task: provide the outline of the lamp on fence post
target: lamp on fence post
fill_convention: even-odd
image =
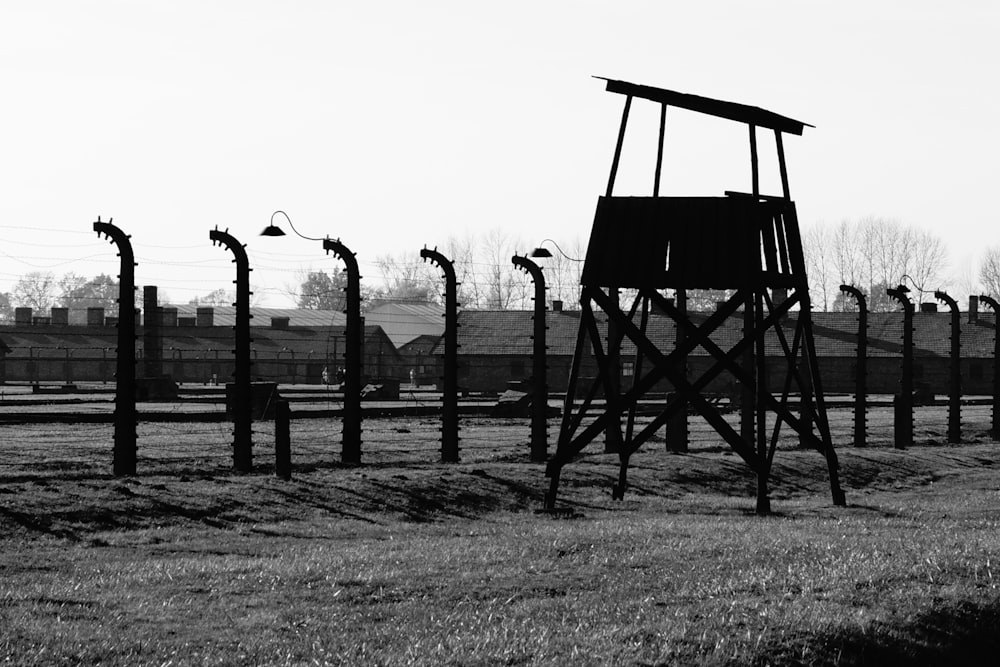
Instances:
[[[539,244],[529,255],[529,257],[536,258],[540,258],[544,259],[553,257],[553,254],[547,248],[543,247],[545,243],[549,243],[566,259],[570,261],[581,263],[585,260],[568,256],[562,249],[554,240],[547,238],[542,240]]]
[[[356,464],[361,462],[362,411],[361,406],[361,377],[363,346],[363,327],[360,309],[360,277],[358,264],[354,253],[338,240],[327,239],[322,242],[324,250],[332,253],[344,262],[347,274],[346,299],[345,361],[343,393],[344,397],[342,448],[342,462]]]
[[[609,320],[607,332],[607,356],[608,366],[611,370],[609,380],[612,390],[612,394],[617,395],[621,394],[621,374],[620,353],[622,338],[622,332]],[[608,426],[606,430],[605,453],[615,453],[620,451],[622,434],[619,416],[608,417]],[[549,243],[566,259],[573,262],[584,263],[583,259],[571,257],[552,239],[546,237],[529,255],[534,258],[550,258],[554,255],[543,245]],[[610,298],[617,304],[619,297],[619,289],[613,286],[609,293]],[[572,402],[572,397],[567,394],[564,413],[568,415]],[[609,401],[613,397],[608,396]]]
[[[279,210],[272,213],[269,225],[261,232],[262,236],[284,236],[285,232],[274,224],[274,217],[280,214],[284,217],[294,234],[305,240],[322,242],[324,251],[331,252],[344,262],[347,271],[345,340],[344,361],[342,446],[341,459],[343,463],[358,464],[361,458],[362,413],[361,404],[361,384],[363,360],[363,322],[361,318],[360,276],[358,264],[354,254],[338,240],[324,239],[306,236],[297,231],[286,212]]]

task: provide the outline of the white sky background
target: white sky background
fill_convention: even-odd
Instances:
[[[984,247],[1000,243],[996,197],[1000,148],[1000,4],[991,0],[946,2],[708,2],[568,1],[443,2],[5,0],[0,12],[0,292],[28,271],[118,274],[116,251],[92,232],[92,221],[109,217],[133,237],[139,284],[155,284],[175,303],[233,284],[232,254],[209,243],[208,231],[217,224],[248,245],[255,289],[264,304],[287,305],[283,290],[302,268],[341,268],[315,241],[257,236],[275,209],[284,209],[303,235],[338,237],[357,254],[366,281],[377,281],[376,255],[411,253],[472,231],[502,227],[528,250],[545,238],[586,240],[598,195],[604,192],[624,97],[605,92],[598,75],[759,106],[817,126],[786,139],[791,189],[803,225],[881,215],[946,237],[956,276],[969,270]],[[745,126],[669,109],[663,194],[720,195],[726,189],[749,190],[750,172]],[[651,194],[658,106],[636,99],[616,194]],[[762,190],[779,191],[770,142],[762,142]]]

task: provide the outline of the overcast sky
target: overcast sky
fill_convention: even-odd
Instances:
[[[504,229],[529,249],[545,238],[587,238],[597,198],[605,189],[623,98],[606,92],[598,75],[755,105],[817,126],[786,140],[791,188],[803,226],[870,216],[891,217],[946,237],[956,273],[968,270],[983,247],[1000,243],[997,205],[1000,105],[1000,2],[984,1],[815,2],[523,1],[163,1],[11,0],[0,4],[0,292],[27,271],[118,273],[115,252],[91,231],[98,214],[133,235],[139,284],[158,284],[176,303],[232,284],[231,254],[211,245],[207,233],[217,224],[248,245],[256,288],[266,303],[280,305],[297,269],[340,266],[316,242],[258,237],[274,210],[283,209],[304,235],[338,237],[356,252],[367,280],[375,279],[374,258],[383,253],[412,253],[474,230]],[[716,195],[727,189],[750,189],[745,127],[676,110],[669,112],[663,194]],[[620,194],[650,194],[658,107],[635,103],[619,183]],[[778,181],[769,152],[762,166],[765,192]]]

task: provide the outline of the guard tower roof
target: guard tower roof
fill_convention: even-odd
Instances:
[[[804,126],[815,127],[806,123],[757,107],[684,93],[602,77],[594,77],[607,81],[607,91],[645,99],[714,116],[796,135],[802,135]]]

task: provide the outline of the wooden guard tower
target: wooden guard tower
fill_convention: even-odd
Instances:
[[[609,79],[606,90],[626,96],[607,192],[599,199],[581,280],[581,319],[556,451],[545,472],[551,481],[545,507],[554,511],[561,469],[602,433],[606,434],[609,451],[618,450],[621,474],[612,495],[622,498],[630,456],[659,429],[689,407],[710,423],[757,475],[757,513],[769,513],[768,477],[782,425],[797,431],[801,442],[818,450],[827,460],[834,504],[845,504],[827,418],[812,331],[808,285],[795,206],[790,196],[782,140],[783,133],[801,135],[806,124],[759,108]],[[659,197],[666,110],[669,105],[746,124],[749,131],[752,192],[727,192],[721,197]],[[613,193],[631,102],[637,98],[661,104],[658,152],[652,197],[622,197]],[[701,392],[722,373],[728,373],[743,387],[742,427],[737,431]],[[758,189],[757,128],[774,131],[783,194],[763,195]],[[684,303],[687,289],[732,289],[732,295],[709,317],[690,318]],[[663,379],[675,389],[651,423],[639,429],[635,423],[638,403]],[[671,319],[679,335],[663,350],[646,334],[651,307]],[[712,337],[728,317],[742,316],[742,337],[726,350]],[[622,386],[618,357],[626,337],[636,349],[630,386]],[[699,347],[712,358],[710,368],[694,379],[684,370],[687,356]],[[580,374],[590,346],[598,376],[585,380]],[[783,359],[765,355],[765,344],[780,349]],[[767,386],[774,373],[785,378],[778,386]],[[620,295],[623,288],[636,295],[623,304]],[[783,300],[772,299],[771,290],[788,292]],[[675,290],[677,301],[665,298],[662,290]],[[785,317],[797,306],[797,318]],[[768,364],[781,366],[769,373]]]

